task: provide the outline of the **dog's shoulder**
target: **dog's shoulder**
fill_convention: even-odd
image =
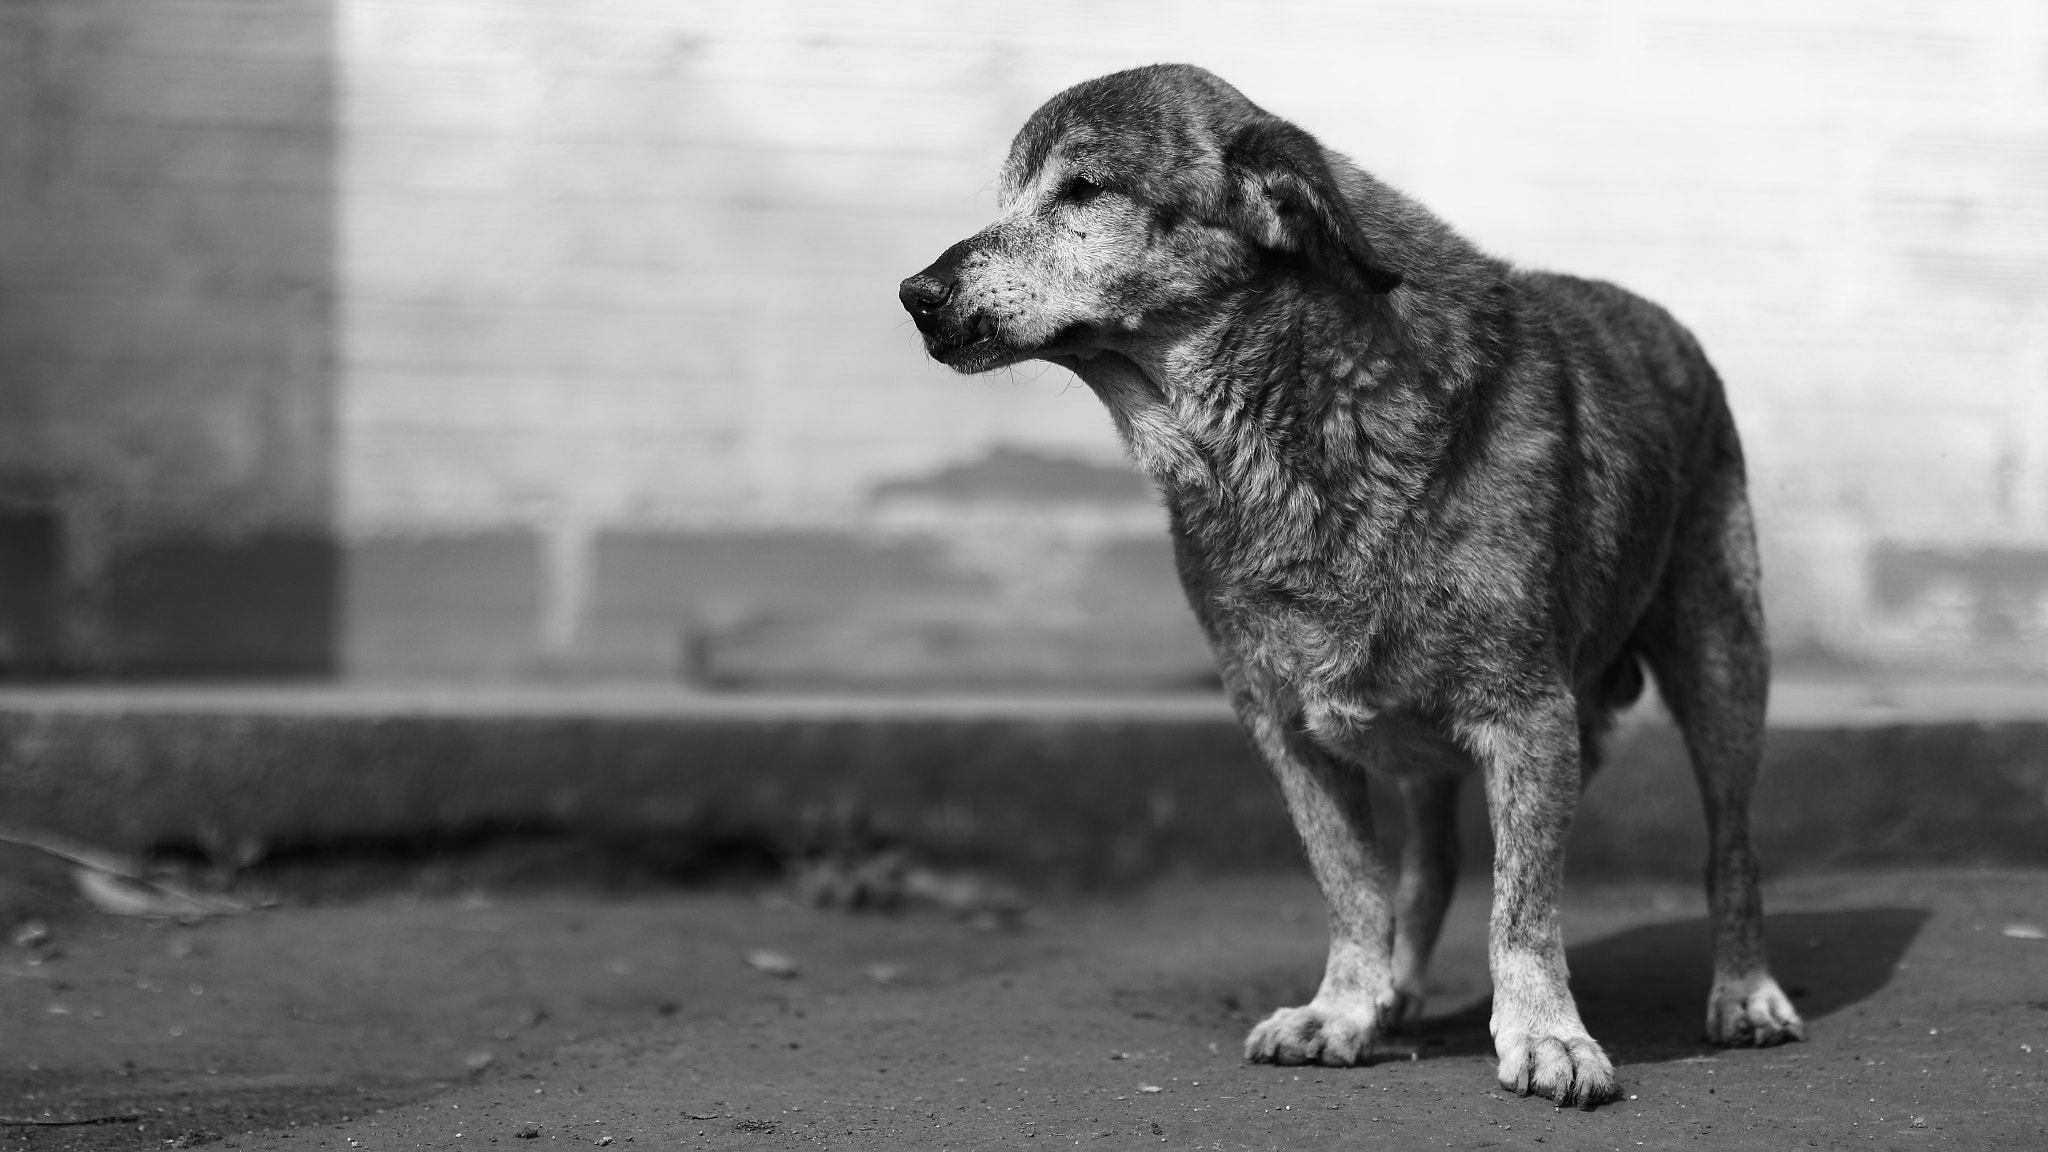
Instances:
[[[1696,371],[1709,370],[1705,355],[1695,336],[1663,306],[1610,282],[1545,271],[1514,269],[1509,278],[1526,310],[1568,333],[1575,345],[1622,355],[1639,367],[1665,366]]]
[[[1645,344],[1682,344],[1696,350],[1698,346],[1687,329],[1665,308],[1629,290],[1609,282],[1554,272],[1516,268],[1510,272],[1510,279],[1531,306],[1560,321],[1576,322],[1602,340],[1622,340]]]
[[[1510,273],[1523,329],[1546,331],[1552,338],[1544,342],[1562,375],[1591,402],[1628,408],[1645,405],[1658,410],[1673,423],[1680,439],[1689,438],[1686,429],[1725,410],[1722,383],[1695,335],[1663,306],[1610,282],[1550,272],[1516,269]]]

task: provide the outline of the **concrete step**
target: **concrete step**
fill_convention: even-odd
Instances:
[[[937,861],[995,867],[1032,882],[1081,885],[1132,880],[1167,872],[1292,866],[1299,853],[1275,795],[1219,696],[820,696],[699,694],[664,686],[470,687],[384,685],[319,687],[210,686],[17,688],[0,691],[0,824],[137,852],[187,844],[229,861],[266,850],[511,829],[757,842],[788,853],[877,840],[903,844]],[[2019,684],[1811,682],[1780,685],[1755,814],[1766,866],[1781,871],[1872,864],[2048,865],[2048,686]],[[1647,704],[1625,719],[1579,812],[1571,855],[1574,872],[1616,876],[1694,875],[1705,851],[1702,819],[1677,732]],[[1480,867],[1488,848],[1477,788],[1466,788],[1467,866]],[[1391,843],[1400,837],[1396,805],[1384,797],[1380,822]]]

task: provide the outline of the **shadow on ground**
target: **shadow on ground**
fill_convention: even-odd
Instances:
[[[1633,928],[1570,951],[1573,984],[1586,1024],[1619,1061],[1640,1062],[1679,1058],[1713,1050],[1702,1038],[1706,990],[1711,982],[1711,947],[1706,919]],[[1890,981],[1901,959],[1930,915],[1925,909],[1890,907],[1775,915],[1766,918],[1766,933],[1775,974],[1805,1018],[1822,1019],[1872,996]]]
[[[1568,949],[1573,990],[1588,1029],[1619,1063],[1640,1063],[1682,1059],[1716,1051],[1703,1037],[1705,997],[1711,981],[1711,945],[1707,919],[1695,918],[1632,928]],[[1766,917],[1766,935],[1774,972],[1806,1020],[1819,1020],[1871,997],[1890,981],[1898,964],[1930,916],[1924,908],[1880,907],[1854,910],[1771,915]],[[1416,1036],[1423,1056],[1490,1055],[1493,1049],[1487,1030],[1490,1002],[1484,996],[1424,1021]]]
[[[1619,1063],[1642,1063],[1682,1059],[1717,1051],[1703,1036],[1705,1001],[1711,978],[1711,945],[1707,920],[1692,918],[1630,928],[1567,949],[1573,988],[1586,1026]],[[1807,1020],[1822,1019],[1868,998],[1885,986],[1930,915],[1924,908],[1876,907],[1854,910],[1767,915],[1767,941],[1775,974]],[[1431,974],[1431,997],[1445,1009],[1426,1018],[1410,1035],[1390,1037],[1381,1044],[1382,1059],[1492,1056],[1483,948],[1469,941],[1445,948]],[[1306,1003],[1315,993],[1314,969],[1292,964],[1287,968],[1245,972],[1221,987],[1185,988],[1167,995],[1126,995],[1123,999],[1159,1014],[1217,1025],[1228,1019],[1246,1027],[1276,1006]]]

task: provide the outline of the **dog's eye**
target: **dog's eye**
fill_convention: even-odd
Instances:
[[[1074,176],[1062,188],[1060,195],[1063,200],[1074,203],[1085,203],[1099,196],[1104,190],[1100,185],[1083,176]]]

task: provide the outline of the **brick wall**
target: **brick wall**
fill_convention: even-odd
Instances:
[[[1160,59],[1199,61],[1317,133],[1496,251],[1526,263],[1618,280],[1671,306],[1707,344],[1746,431],[1769,571],[1775,638],[1790,663],[2048,671],[2048,15],[2036,3],[1627,0],[1183,5],[1163,2],[689,4],[675,0],[164,0],[150,5],[0,1],[0,15],[71,38],[35,59],[144,62],[103,86],[0,69],[8,146],[125,91],[124,116],[191,125],[177,146],[94,119],[69,180],[99,180],[91,163],[128,171],[141,203],[201,206],[238,226],[110,216],[179,271],[140,290],[163,314],[193,317],[130,344],[170,366],[142,421],[91,405],[52,433],[49,383],[0,382],[0,401],[39,413],[5,433],[40,477],[61,464],[115,504],[182,503],[252,525],[332,517],[333,663],[358,675],[694,675],[712,683],[852,680],[1184,680],[1202,674],[1142,489],[1120,480],[1118,450],[1092,397],[1054,369],[962,380],[927,365],[893,299],[895,282],[984,221],[1008,135],[1046,95],[1091,74]],[[0,249],[0,285],[43,293],[93,263],[18,230]],[[83,322],[8,322],[55,347],[66,368],[138,393],[145,375],[105,364]],[[332,308],[291,311],[265,277],[325,276]],[[162,312],[209,298],[195,285],[254,285],[233,314]],[[39,209],[37,236],[98,235],[103,222]],[[159,27],[254,20],[265,32],[194,39]],[[298,41],[252,13],[298,12],[330,40]],[[304,370],[290,349],[332,347],[332,374]],[[330,92],[331,136],[298,92]]]
[[[333,215],[335,147],[331,15],[325,0],[0,0],[0,673],[324,673],[335,666],[340,554],[331,531],[335,409]]]
[[[543,646],[575,651],[626,553],[605,540],[712,532],[798,530],[876,540],[878,486],[985,457],[1004,445],[1104,464],[1116,451],[1093,401],[1056,371],[961,381],[922,363],[889,295],[895,280],[986,219],[990,177],[1016,124],[1047,94],[1086,75],[1161,58],[1201,61],[1429,203],[1486,245],[1525,262],[1614,278],[1666,302],[1698,329],[1725,370],[1752,450],[1780,647],[1795,660],[2032,666],[2048,665],[2048,368],[2041,353],[2048,281],[2048,44],[2034,4],[1578,3],[1183,5],[1162,3],[681,5],[639,0],[558,6],[345,3],[344,279],[350,285],[340,493],[351,533],[517,527],[541,535]],[[674,569],[670,628],[714,600],[749,601]],[[926,536],[955,572],[997,581],[1010,560],[974,562],[928,517]],[[727,616],[805,614],[768,596]]]

